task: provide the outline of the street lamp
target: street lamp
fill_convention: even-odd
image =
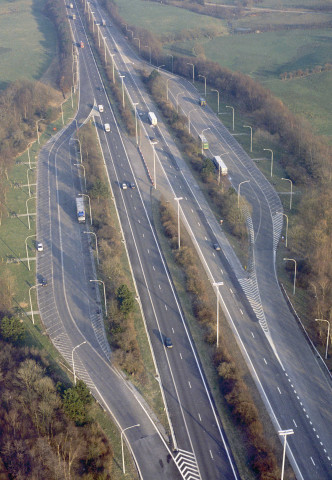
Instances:
[[[72,363],[73,369],[74,381],[74,385],[76,385],[76,378],[74,362],[74,351],[82,345],[87,343],[88,342],[84,341],[83,342],[76,346],[72,349]]]
[[[240,188],[242,184],[246,183],[250,183],[250,180],[246,180],[241,182],[240,181],[238,188],[238,209],[239,207],[240,192]]]
[[[107,311],[106,294],[105,283],[101,280],[91,280],[90,278],[90,282],[94,282],[101,283],[103,285],[104,297],[105,314],[107,317]]]
[[[251,133],[250,135],[251,137],[250,152],[252,152],[252,127],[247,125],[243,125],[244,128],[250,128]]]
[[[178,248],[180,251],[180,201],[184,198],[182,197],[175,197],[174,199],[177,203],[178,222]]]
[[[94,235],[95,239],[96,250],[97,260],[98,265],[99,263],[99,257],[98,246],[97,237],[95,233],[93,232],[88,231],[84,231],[85,234],[89,234]]]
[[[149,49],[150,57],[150,62],[149,62],[151,65],[151,47],[149,45],[145,45],[145,47]]]
[[[294,274],[293,291],[293,295],[295,295],[296,280],[297,268],[297,263],[295,259],[287,258],[283,258],[284,261],[293,261],[294,263]]]
[[[79,193],[78,196],[83,196],[84,198],[84,196],[88,198],[89,202],[89,206],[90,218],[90,223],[92,226],[92,218],[91,203],[90,196],[86,194]]]
[[[294,434],[294,433],[293,429],[289,429],[287,430],[282,430],[278,432],[279,434],[279,436],[283,436],[284,438],[284,445],[283,452],[282,465],[281,480],[283,480],[284,476],[284,472],[285,458],[287,442],[287,436],[290,435]]]
[[[32,304],[31,297],[31,289],[35,288],[42,285],[43,284],[39,283],[35,285],[30,287],[29,290],[29,296],[30,304],[32,319],[32,323],[35,324],[34,320],[34,316]]]
[[[163,68],[164,67],[165,67],[164,63],[163,65],[157,66],[156,68],[159,73],[159,69]]]
[[[210,130],[210,127],[203,129],[201,133],[201,138],[202,136],[201,141],[201,152],[203,156],[203,133],[208,130]]]
[[[206,81],[207,77],[201,74],[199,74],[198,77],[200,77],[204,78],[204,83],[205,87],[204,92],[205,98],[206,96]]]
[[[292,202],[293,188],[293,183],[291,179],[285,178],[281,178],[282,180],[289,181],[290,183],[290,207],[289,207],[291,211],[292,206]]]
[[[29,197],[31,197],[31,192],[29,178],[29,171],[35,168],[36,167],[32,167],[28,169],[27,170],[27,179],[28,187]]]
[[[86,180],[85,169],[84,165],[81,163],[77,163],[73,165],[75,166],[82,167],[83,169],[84,176],[85,188],[85,192],[87,189]]]
[[[262,150],[271,152],[271,178],[273,175],[273,153],[272,149],[265,148]]]
[[[123,80],[125,77],[124,75],[120,75],[120,76],[122,83],[122,100],[123,108],[125,108],[124,90],[124,84]]]
[[[188,125],[189,135],[190,133],[191,127],[190,118],[190,114],[193,112],[198,110],[196,107],[194,110],[193,108],[190,112],[189,110],[188,117]]]
[[[78,126],[77,119],[75,117],[71,117],[70,116],[69,121],[70,119],[75,121],[76,127],[76,131],[78,131]]]
[[[154,175],[154,187],[156,190],[156,161],[155,163],[156,156],[155,147],[154,147],[158,142],[156,141],[152,142],[150,141],[151,146],[152,144],[153,152],[153,159]]]
[[[172,54],[168,54],[166,55],[171,57],[171,70],[173,74],[173,55]]]
[[[168,102],[169,98],[168,83],[169,81],[173,79],[171,77],[167,79],[166,82],[166,94],[167,100]]]
[[[287,243],[288,233],[288,226],[289,220],[288,215],[284,214],[286,213],[281,212],[277,212],[275,213],[280,214],[286,217],[286,230],[285,245],[287,249],[287,245],[288,241]]]
[[[328,323],[327,338],[326,344],[325,359],[327,359],[328,353],[328,349],[330,333],[330,321],[329,321],[325,319],[315,319],[315,321],[327,322]]]
[[[28,252],[27,241],[29,238],[34,237],[37,235],[35,234],[31,235],[30,234],[27,238],[26,236],[25,242],[26,252],[28,264],[28,268],[30,272],[30,264]]]
[[[121,446],[122,456],[123,472],[125,475],[125,469],[124,454],[123,439],[123,435],[125,431],[136,427],[140,427],[140,424],[137,424],[126,428],[122,430],[121,431]]]
[[[137,37],[132,38],[135,40],[138,40],[139,52],[140,54],[140,39]]]
[[[178,114],[178,96],[184,93],[183,90],[182,92],[178,92],[176,95],[176,100],[177,112]]]
[[[30,218],[28,209],[28,205],[27,202],[32,199],[36,199],[36,196],[32,196],[34,197],[29,197],[26,201],[26,207],[28,222],[28,228],[30,231],[31,227],[30,222]]]
[[[216,89],[211,89],[211,92],[216,92],[217,94],[217,100],[218,109],[217,111],[219,115],[219,108],[220,104],[219,100],[220,98],[220,94],[218,90]]]
[[[221,286],[225,283],[221,282],[215,282],[214,281],[213,286],[216,287],[217,295],[217,339],[216,343],[217,349],[219,346],[219,286]]]
[[[194,69],[195,65],[191,63],[187,63],[187,65],[191,65],[192,67],[192,72],[193,84],[194,82]]]
[[[234,132],[234,107],[230,106],[227,106],[226,104],[226,108],[231,108],[232,110],[232,129]]]

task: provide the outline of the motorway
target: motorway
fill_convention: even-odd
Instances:
[[[150,136],[159,142],[156,148],[159,172],[157,179],[158,189],[171,191],[171,196],[182,196],[181,207],[182,219],[193,239],[211,281],[223,280],[227,288],[222,290],[222,305],[237,337],[249,366],[277,430],[293,428],[294,436],[288,438],[289,446],[288,455],[298,479],[331,479],[332,425],[331,398],[331,378],[322,370],[320,361],[316,358],[290,312],[278,285],[275,272],[275,254],[282,226],[282,206],[277,194],[229,132],[221,124],[210,110],[197,109],[191,116],[192,131],[197,134],[206,128],[210,129],[206,135],[209,141],[212,156],[221,154],[229,169],[231,182],[236,189],[241,181],[251,180],[240,190],[252,207],[252,213],[247,220],[253,251],[252,260],[248,272],[244,272],[204,199],[168,132],[159,121],[159,127],[152,129],[147,123],[146,113],[155,108],[145,91],[136,68],[140,62],[113,25],[108,31],[107,39],[111,51],[118,52],[114,57],[119,74],[126,76],[125,83],[127,92],[133,103],[138,103],[137,110],[142,115],[140,125],[143,134],[140,140],[143,153],[146,158],[151,158]],[[182,110],[186,114],[198,104],[198,92],[190,83],[177,77],[166,74],[169,84],[170,96],[174,103],[177,96]],[[222,253],[218,258],[210,247],[215,238],[222,246]]]
[[[49,282],[47,288],[38,288],[38,301],[40,313],[48,335],[70,365],[75,364],[76,375],[84,380],[99,401],[112,415],[120,429],[137,426],[126,431],[125,436],[142,478],[146,479],[167,478],[202,479],[215,478],[238,479],[238,473],[212,399],[194,346],[186,326],[178,300],[155,235],[146,203],[149,198],[151,187],[137,150],[129,143],[126,148],[106,96],[79,14],[77,9],[77,21],[72,24],[75,41],[84,41],[85,47],[79,54],[80,100],[75,122],[54,136],[43,149],[39,158],[37,185],[38,210],[37,221],[37,237],[44,245],[44,250],[37,260],[37,281],[46,278]],[[151,412],[136,390],[109,363],[110,353],[101,319],[99,291],[90,280],[97,278],[86,225],[79,225],[76,219],[75,198],[82,188],[77,166],[75,130],[93,116],[103,153],[107,174],[117,208],[124,240],[157,365],[158,379],[169,411],[172,450],[159,430]],[[123,180],[136,182],[138,189],[123,191],[119,186]],[[174,336],[174,348],[168,351],[164,346],[164,336]],[[92,105],[103,104],[106,110],[100,115]],[[102,128],[105,123],[111,124],[111,132],[106,134]],[[131,162],[137,167],[134,173]],[[130,150],[130,160],[126,150]]]

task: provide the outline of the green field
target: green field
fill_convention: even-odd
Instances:
[[[52,22],[46,17],[41,12],[45,2],[42,0],[0,0],[0,89],[5,88],[11,82],[17,79],[23,78],[28,80],[39,79],[46,70],[55,56],[56,46],[56,37],[54,28]]]
[[[313,0],[262,0],[257,4],[253,7],[264,8],[283,9],[296,8],[300,10],[303,9],[314,9],[316,10],[323,7],[332,7],[331,0],[317,0],[317,4],[313,4]],[[227,5],[231,5],[236,6],[239,2],[236,0],[211,0],[211,3],[215,3]]]

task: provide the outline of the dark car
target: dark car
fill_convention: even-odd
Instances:
[[[165,344],[166,348],[173,348],[173,344],[171,339],[169,337],[165,337]]]
[[[44,277],[41,279],[41,285],[44,287],[48,285],[47,279]]]
[[[130,188],[133,189],[137,188],[136,187],[135,183],[133,182],[130,183]]]
[[[220,251],[221,249],[219,244],[218,243],[214,243],[213,246],[213,247],[216,251]]]

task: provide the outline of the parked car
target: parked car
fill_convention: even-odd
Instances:
[[[44,277],[41,279],[41,285],[44,287],[48,285],[47,279]]]
[[[42,252],[43,250],[43,246],[42,242],[37,242],[37,250],[38,252]]]

